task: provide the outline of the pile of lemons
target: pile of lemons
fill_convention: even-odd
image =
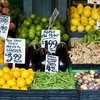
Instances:
[[[22,90],[28,90],[28,88],[32,83],[33,82],[35,73],[34,72],[32,68],[31,70],[31,68],[27,70],[23,68],[13,68],[11,69],[7,67],[2,67],[4,68],[0,69],[0,88],[7,89]]]
[[[80,3],[76,6],[71,6],[70,9],[70,31],[73,32],[77,32],[75,31],[81,32],[86,31],[86,32],[90,30],[91,28],[95,28],[96,30],[96,26],[97,20],[100,20],[100,7],[96,8],[92,7],[88,5],[84,6]]]

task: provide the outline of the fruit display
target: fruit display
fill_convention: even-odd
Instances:
[[[75,89],[76,87],[76,83],[77,79],[73,76],[75,75],[69,75],[68,73],[64,72],[62,72],[60,71],[55,74],[52,74],[44,72],[37,71],[36,73],[35,71],[35,80],[33,80],[33,82],[31,86],[30,85],[30,89],[39,89],[37,90],[42,89]]]
[[[100,20],[100,7],[95,8],[92,6],[88,5],[84,5],[80,3],[76,6],[72,5],[73,6],[70,6],[69,10],[70,24],[70,31],[73,32],[84,32],[85,30],[85,32],[89,31],[89,30],[94,28],[95,30],[96,28],[97,19],[98,20]]]
[[[23,68],[16,68],[18,67],[10,69],[9,67],[2,67],[4,68],[0,69],[0,88],[7,89],[22,90],[28,90],[28,88],[32,83],[33,79],[34,81],[34,76],[35,74],[33,70],[32,68],[31,70],[31,68],[27,70]]]
[[[72,49],[71,47],[71,50],[69,52],[69,56],[72,63],[73,64],[100,64],[100,43],[97,44],[91,43],[87,45],[79,43],[76,43]]]
[[[32,43],[37,45],[39,48],[41,44],[41,30],[47,30],[49,25],[49,22],[50,18],[44,17],[42,17],[42,18],[33,13],[33,14],[29,16],[29,17],[25,19],[21,25],[18,30],[17,38],[22,38],[26,39],[26,43],[27,47],[32,41]],[[66,34],[66,30],[64,26],[66,21],[64,20],[66,19],[57,19],[54,24],[51,28],[51,30],[60,30],[61,32],[61,41],[62,41],[66,42],[69,38],[68,34]]]
[[[82,72],[77,72],[75,76],[78,80],[78,85],[80,89],[85,90],[100,90],[100,71],[89,70],[91,71],[87,72],[84,72],[80,71]]]
[[[9,1],[7,0],[0,0],[0,15],[3,15],[10,16],[10,18],[11,18],[10,14],[9,5]],[[13,20],[10,20],[9,30],[11,31],[15,30],[16,26],[12,21]]]

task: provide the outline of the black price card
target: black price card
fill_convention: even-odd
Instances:
[[[6,38],[5,41],[5,49],[4,58],[4,62],[10,63],[14,63],[23,64],[25,63],[25,39],[21,39],[11,38]]]
[[[45,72],[54,73],[58,72],[58,67],[59,57],[58,56],[50,55],[47,54],[46,57]]]
[[[60,30],[42,30],[42,34],[41,47],[45,48],[51,53],[55,53],[55,51],[57,46],[60,42]]]
[[[0,16],[0,36],[4,38],[6,38],[8,34],[9,27],[10,21],[10,17],[8,16]]]

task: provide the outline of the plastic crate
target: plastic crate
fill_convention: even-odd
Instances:
[[[80,100],[80,98],[79,93],[80,95],[79,90],[32,90],[26,91],[14,90],[10,90],[0,89],[0,100]]]
[[[100,90],[81,90],[80,93],[80,100],[100,100]]]

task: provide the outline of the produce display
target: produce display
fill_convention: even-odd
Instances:
[[[9,5],[9,1],[7,0],[0,0],[0,15],[4,15],[12,17],[10,15]],[[16,26],[12,21],[12,19],[11,19],[9,27],[9,31],[10,29],[11,31],[15,30]]]
[[[88,5],[84,5],[80,3],[76,6],[72,6],[74,5],[70,6],[69,10],[70,24],[70,31],[73,32],[82,32],[87,31],[85,32],[89,31],[89,30],[94,28],[95,30],[96,28],[97,19],[98,21],[100,18],[100,7],[94,8],[92,4],[92,6]]]
[[[88,45],[83,44],[79,43],[76,43],[72,49],[71,47],[71,50],[69,52],[69,56],[72,63],[73,64],[100,64],[100,43],[97,44],[91,43]]]
[[[80,89],[85,90],[98,90],[96,89],[100,90],[100,71],[89,70],[91,71],[87,72],[81,72],[83,71],[76,73],[75,77],[78,79],[78,84]]]
[[[41,44],[41,30],[47,30],[49,25],[49,22],[50,18],[42,17],[42,18],[36,15],[37,14],[33,14],[31,15],[27,18],[25,19],[21,25],[18,30],[17,38],[22,38],[26,39],[26,43],[27,47],[30,43],[36,44],[39,48]],[[66,20],[64,19],[57,19],[54,24],[51,28],[53,30],[60,30],[61,32],[61,41],[62,41],[66,42],[69,38],[68,34],[66,34],[66,30],[64,26],[65,26]]]
[[[32,68],[31,70],[31,68],[27,70],[23,68],[16,68],[18,67],[10,69],[9,67],[2,67],[4,68],[0,69],[0,88],[8,89],[21,90],[28,90],[28,88],[32,83],[33,79],[34,81],[34,76],[35,74],[33,70]]]
[[[60,71],[55,74],[52,74],[44,72],[37,71],[35,74],[35,77],[33,82],[31,86],[30,85],[30,89],[75,89],[76,87],[76,81],[77,79],[72,75],[67,74],[69,73],[63,72]]]

